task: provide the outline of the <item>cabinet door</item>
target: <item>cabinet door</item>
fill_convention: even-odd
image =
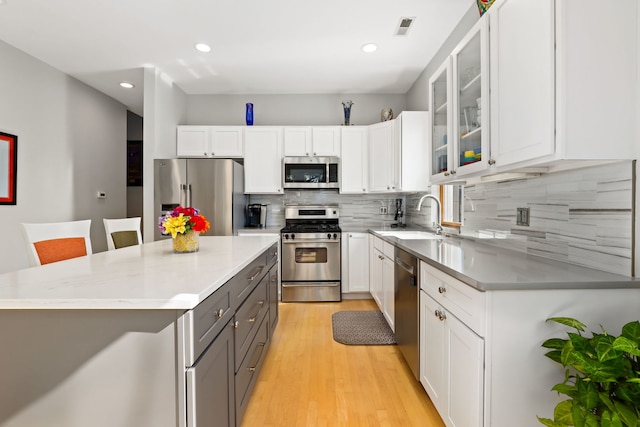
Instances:
[[[324,127],[312,127],[312,156],[340,156],[340,127],[326,126]]]
[[[214,126],[210,128],[211,138],[211,156],[218,157],[242,157],[244,153],[243,146],[243,127],[239,126]]]
[[[453,131],[454,152],[453,163],[456,177],[473,173],[481,172],[489,167],[489,140],[488,136],[489,110],[489,53],[488,16],[478,21],[452,53],[453,77],[453,100],[454,104]]]
[[[209,147],[210,145],[210,126],[178,126],[177,131],[177,156],[182,157],[204,157],[210,155]]]
[[[385,256],[382,261],[382,272],[383,304],[383,313],[392,330],[395,330],[395,277],[394,272],[395,264],[393,260]]]
[[[492,157],[498,167],[547,155],[553,154],[555,150],[555,61],[554,0],[505,0],[497,3],[489,10],[490,23],[491,63],[491,145]]]
[[[450,56],[445,61],[432,76],[429,82],[429,92],[431,121],[432,125],[429,135],[429,145],[431,148],[431,182],[441,182],[449,177],[454,153],[452,148],[453,144],[452,132],[453,128],[452,121],[453,107],[452,109],[451,77]]]
[[[445,326],[444,319],[439,318],[438,313],[443,313],[445,310],[423,291],[420,292],[420,381],[434,405],[441,414],[445,413],[446,406],[445,345]]]
[[[278,194],[282,194],[282,128],[276,127],[250,127],[245,130],[245,158],[244,162],[245,180],[245,193],[250,194],[255,193]]]
[[[309,156],[313,155],[311,149],[311,128],[307,127],[284,127],[284,156]]]
[[[341,150],[340,161],[341,173],[340,192],[347,194],[361,194],[367,192],[368,182],[368,128],[364,126],[352,126],[341,129]]]
[[[347,275],[348,287],[347,292],[369,292],[369,256],[368,252],[369,244],[369,233],[344,233],[342,238],[346,237],[347,243],[348,260]],[[343,269],[343,274],[345,273]]]
[[[394,121],[394,147],[398,154],[396,178],[400,188],[403,192],[416,191],[428,191],[430,178],[429,163],[428,133],[430,132],[428,111],[402,111]]]
[[[371,125],[369,129],[369,156],[370,192],[391,192],[395,191],[394,174],[395,174],[394,129],[394,121],[390,120],[382,123]]]
[[[459,320],[446,312],[446,341],[445,346],[447,353],[447,363],[445,371],[449,382],[448,387],[448,400],[446,416],[447,420],[446,424],[453,426],[478,427],[483,426],[483,397],[484,375],[484,340],[468,328]]]
[[[384,311],[383,303],[382,280],[382,269],[384,256],[377,249],[373,249],[371,253],[370,264],[370,291],[373,298],[376,302],[380,310]]]
[[[196,364],[186,370],[187,404],[187,425],[193,427],[220,426],[235,426],[235,391],[233,325],[229,322]]]

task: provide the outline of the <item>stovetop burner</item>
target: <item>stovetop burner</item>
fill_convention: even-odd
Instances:
[[[338,207],[336,206],[287,206],[285,210],[285,227],[280,231],[283,233],[321,233],[323,232],[340,233]]]
[[[304,232],[341,232],[341,229],[337,223],[306,223],[308,222],[300,223],[293,223],[287,222],[285,226],[280,232],[290,232],[288,233],[297,232],[299,233]]]

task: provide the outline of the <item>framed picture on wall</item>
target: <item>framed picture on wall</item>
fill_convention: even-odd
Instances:
[[[0,205],[16,205],[17,175],[17,136],[6,133],[0,132]]]

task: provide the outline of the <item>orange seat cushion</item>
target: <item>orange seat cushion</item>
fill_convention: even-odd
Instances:
[[[64,238],[48,240],[33,243],[41,264],[44,265],[50,263],[87,255],[86,250],[85,239],[81,237],[76,237],[72,238]]]

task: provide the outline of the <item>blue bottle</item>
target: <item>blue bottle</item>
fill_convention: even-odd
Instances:
[[[251,103],[247,103],[246,106],[246,124],[249,126],[253,125],[253,104]]]

